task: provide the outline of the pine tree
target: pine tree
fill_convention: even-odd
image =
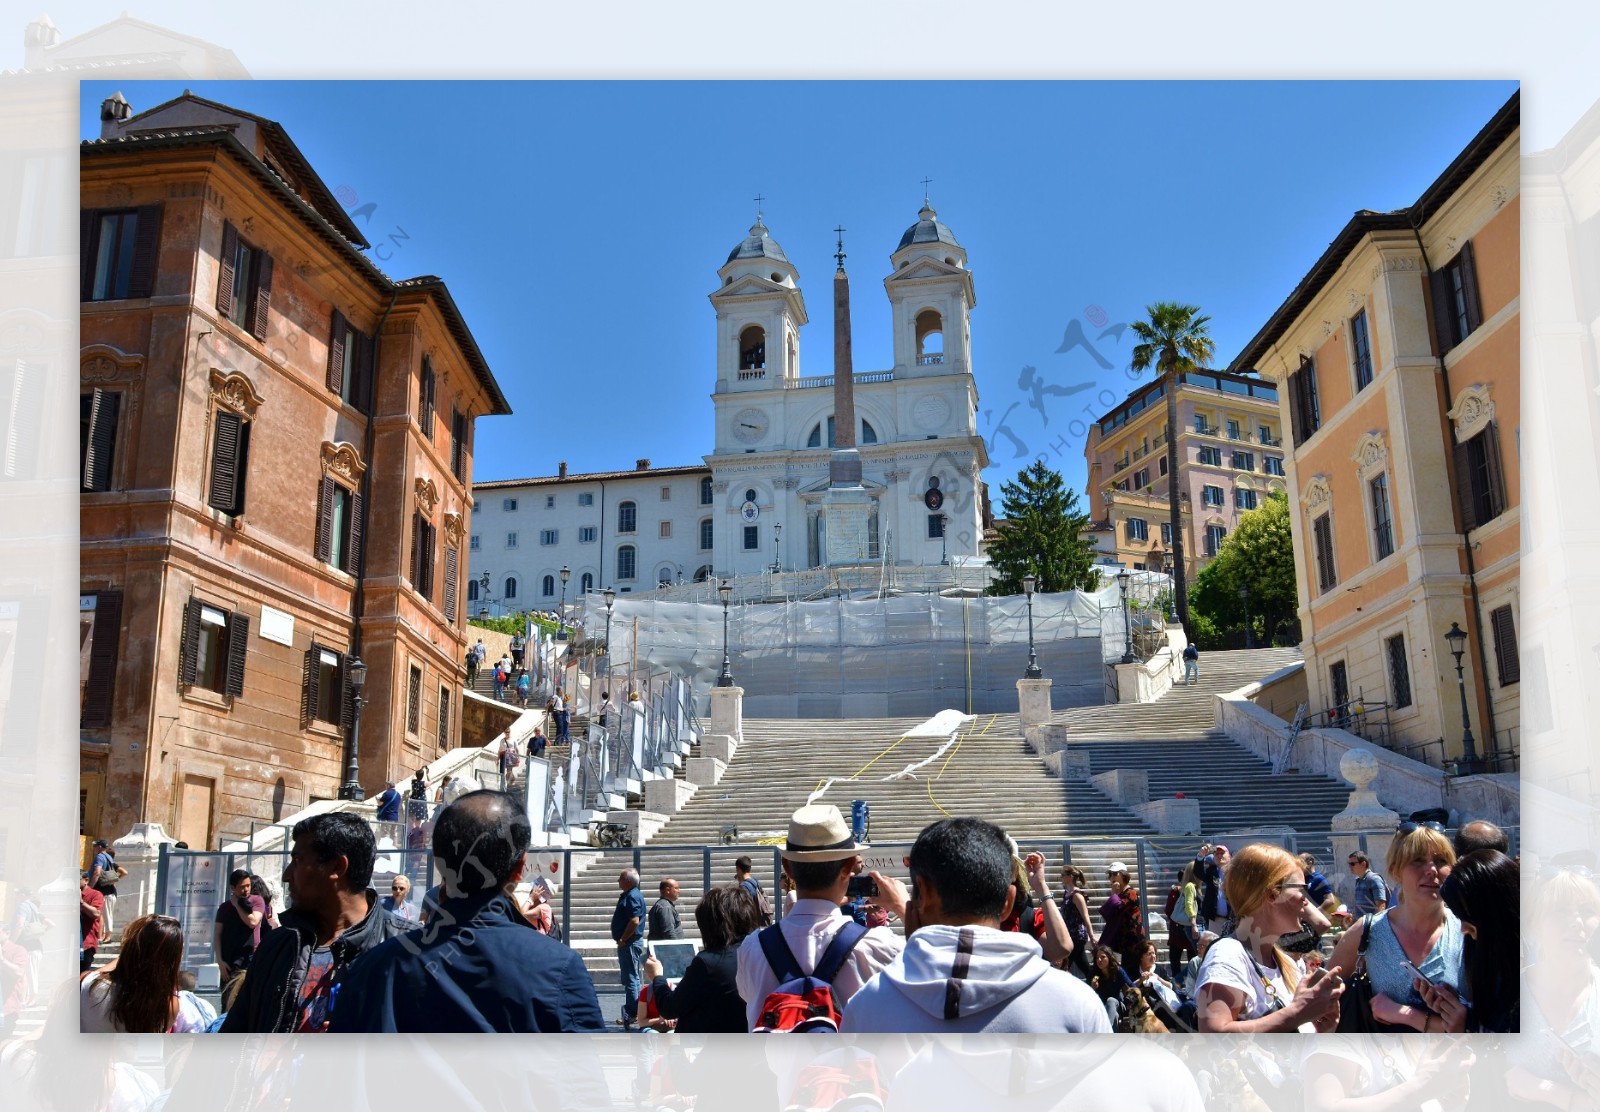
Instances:
[[[1023,577],[1031,572],[1037,577],[1036,592],[1091,590],[1099,584],[1093,569],[1093,552],[1082,536],[1090,516],[1079,508],[1077,494],[1065,485],[1061,475],[1039,459],[1019,473],[1015,481],[1001,484],[1003,523],[997,523],[998,536],[989,549],[995,576],[988,593],[995,595],[1013,595],[1023,592]]]

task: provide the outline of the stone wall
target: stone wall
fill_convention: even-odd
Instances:
[[[1259,681],[1259,691],[1250,699],[1258,706],[1280,719],[1292,723],[1297,709],[1302,704],[1309,706],[1308,685],[1303,661],[1287,667]]]

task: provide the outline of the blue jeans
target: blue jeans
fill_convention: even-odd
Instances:
[[[1197,681],[1198,677],[1198,660],[1190,659],[1185,660],[1185,683]]]
[[[617,950],[620,974],[623,984],[624,1000],[622,1017],[630,1023],[636,1015],[638,998],[642,988],[641,969],[645,954],[645,940],[641,937],[636,937],[627,944],[618,946]]]

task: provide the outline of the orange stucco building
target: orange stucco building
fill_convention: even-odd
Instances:
[[[1515,769],[1520,695],[1518,560],[1520,529],[1519,98],[1513,97],[1413,205],[1395,212],[1358,212],[1229,369],[1268,377],[1280,385],[1283,424],[1293,442],[1287,465],[1311,712],[1435,764],[1464,762],[1469,729],[1479,771]],[[1461,680],[1446,636],[1453,624],[1464,633]]]
[[[358,778],[368,794],[459,743],[473,420],[510,411],[450,292],[437,277],[392,281],[365,257],[366,241],[278,123],[188,94],[137,115],[118,96],[104,104],[102,138],[81,145],[80,641],[82,646],[81,794],[83,833],[115,839],[136,822],[158,823],[196,848],[213,846],[340,790],[355,716],[348,665],[358,655],[367,667],[359,729]]]

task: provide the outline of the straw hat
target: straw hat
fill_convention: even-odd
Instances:
[[[812,804],[797,809],[791,817],[783,858],[797,862],[823,862],[843,860],[855,856],[861,849],[854,840],[852,830],[836,806],[829,804]]]

